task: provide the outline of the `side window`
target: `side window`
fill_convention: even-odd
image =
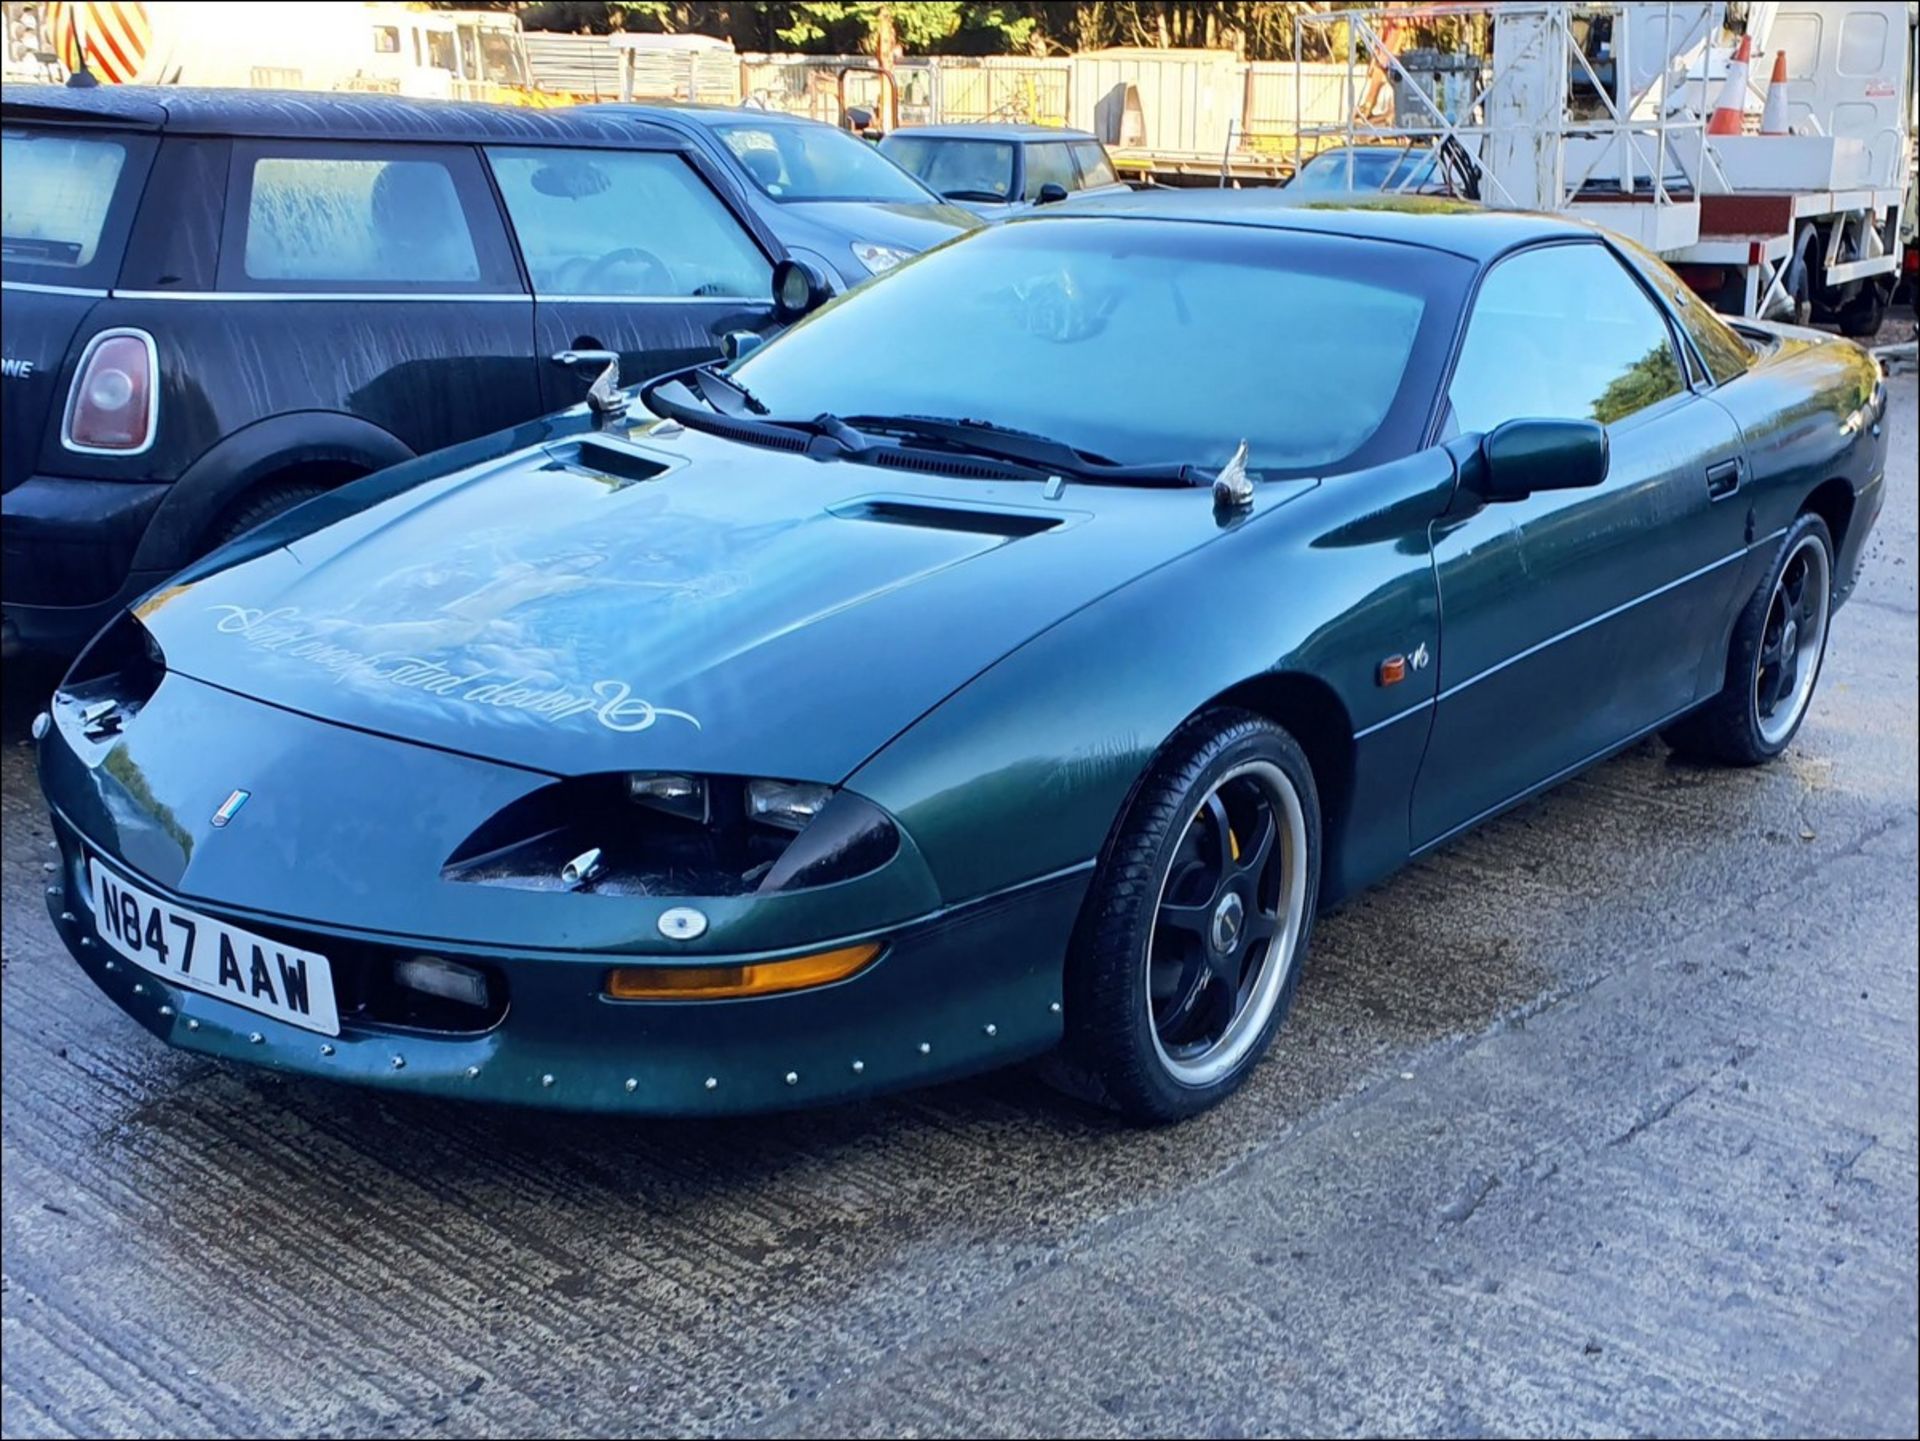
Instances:
[[[521,292],[499,218],[473,151],[464,147],[258,141],[235,143],[228,192],[227,231],[221,254],[220,287],[238,290],[422,290],[484,293]]]
[[[537,296],[770,299],[772,266],[752,237],[681,156],[668,152],[495,147],[487,150]]]
[[[1699,353],[1714,382],[1724,384],[1745,373],[1754,360],[1753,351],[1727,323],[1701,297],[1653,253],[1629,241],[1621,242],[1628,259],[1639,271],[1650,287],[1666,296],[1678,320]]]
[[[1488,431],[1506,420],[1523,417],[1592,419],[1609,424],[1686,389],[1670,330],[1652,301],[1603,244],[1573,243],[1530,250],[1500,262],[1482,282],[1449,392],[1452,428],[1460,432]]]
[[[1064,143],[1042,143],[1025,146],[1025,181],[1023,195],[1028,202],[1037,201],[1042,187],[1050,183],[1058,184],[1069,192],[1076,188],[1076,177],[1067,147]]]
[[[1118,177],[1102,145],[1097,142],[1077,142],[1070,147],[1078,166],[1082,188],[1092,188],[1116,184]]]

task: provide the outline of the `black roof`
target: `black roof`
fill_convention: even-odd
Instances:
[[[596,113],[585,107],[538,109],[473,102],[421,100],[379,94],[107,85],[93,87],[11,84],[0,90],[0,110],[10,122],[35,120],[210,135],[471,143],[569,143],[644,148],[680,148],[685,142],[665,128]]]
[[[597,114],[707,126],[721,125],[740,121],[801,127],[837,128],[812,118],[763,108],[744,106],[726,106],[668,101],[653,102],[600,102],[582,107]]]
[[[1477,203],[1440,197],[1373,194],[1315,196],[1304,201],[1283,188],[1163,188],[1088,196],[1040,209],[1005,224],[1051,223],[1077,218],[1126,216],[1155,220],[1211,223],[1308,232],[1416,245],[1484,262],[1523,244],[1544,239],[1590,238],[1599,234],[1598,228],[1579,221],[1532,212],[1488,210]]]

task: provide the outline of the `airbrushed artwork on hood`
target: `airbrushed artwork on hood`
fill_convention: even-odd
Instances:
[[[273,654],[329,674],[338,685],[391,687],[556,724],[586,719],[615,732],[642,732],[665,720],[701,727],[694,714],[647,701],[627,677],[573,675],[576,646],[605,614],[609,590],[641,590],[707,596],[735,589],[739,581],[725,572],[676,577],[676,567],[660,554],[613,556],[616,540],[590,545],[571,544],[536,558],[504,553],[499,543],[479,542],[396,571],[340,608],[321,612],[297,605],[258,607],[222,602],[208,607],[215,631],[254,651]]]

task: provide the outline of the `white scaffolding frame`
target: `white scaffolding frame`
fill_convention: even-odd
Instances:
[[[1474,159],[1483,202],[1497,207],[1524,208],[1486,163],[1486,144],[1495,127],[1473,121],[1494,94],[1527,63],[1545,63],[1541,46],[1558,50],[1558,116],[1542,116],[1539,131],[1554,139],[1549,203],[1524,207],[1570,211],[1609,154],[1616,160],[1618,193],[1608,193],[1608,204],[1646,204],[1661,209],[1697,205],[1705,174],[1715,163],[1706,141],[1706,125],[1698,114],[1672,115],[1666,100],[1667,68],[1661,72],[1652,117],[1635,120],[1634,112],[1642,96],[1631,92],[1632,14],[1652,7],[1593,0],[1589,3],[1501,3],[1495,0],[1343,10],[1295,16],[1295,55],[1305,54],[1308,34],[1347,26],[1346,123],[1298,127],[1294,161],[1301,164],[1306,139],[1335,139],[1349,146],[1368,141],[1430,142],[1442,150],[1454,145]],[[1406,68],[1380,31],[1383,23],[1492,17],[1501,12],[1522,13],[1543,22],[1518,55],[1497,70],[1490,55],[1483,59],[1485,81],[1458,119],[1450,119]],[[1401,95],[1413,97],[1434,123],[1378,125],[1358,113],[1357,77],[1375,66],[1402,83]],[[1616,75],[1625,79],[1622,102],[1617,103],[1574,38],[1575,19],[1612,16]],[[1603,107],[1602,115],[1576,118],[1572,113],[1572,86],[1575,73],[1583,73]],[[1668,160],[1680,161],[1679,144],[1691,141],[1693,163],[1684,192],[1668,186]],[[1568,140],[1601,140],[1576,174],[1567,174]],[[1667,0],[1662,35],[1672,35],[1674,5]],[[1643,194],[1639,181],[1643,164],[1649,181]]]

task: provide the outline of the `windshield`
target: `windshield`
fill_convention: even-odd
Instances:
[[[9,128],[0,134],[0,250],[9,279],[68,285],[97,285],[111,279],[118,269],[127,211],[151,142],[107,136],[97,131],[84,134]],[[135,153],[141,157],[138,164],[129,164]]]
[[[490,83],[504,86],[525,87],[528,82],[522,59],[518,33],[507,29],[487,27],[479,29],[479,37],[483,78]]]
[[[985,201],[1005,201],[1012,192],[1014,151],[1012,143],[1000,141],[938,138],[895,133],[882,142],[882,153],[944,196]]]
[[[1290,188],[1310,192],[1342,192],[1350,190],[1384,190],[1399,163],[1408,156],[1404,150],[1380,148],[1344,150],[1323,154],[1312,159],[1299,171]]]
[[[754,353],[732,371],[773,417],[936,415],[1028,431],[1122,463],[1223,465],[1243,437],[1251,442],[1249,468],[1261,474],[1308,473],[1408,452],[1419,440],[1471,263],[1417,247],[1250,227],[1110,218],[1048,217],[983,229],[898,267],[883,284],[854,290]],[[885,364],[848,366],[848,355],[885,357]]]
[[[778,201],[850,201],[928,204],[934,197],[868,142],[821,124],[763,124],[740,122],[713,127],[761,190]]]

